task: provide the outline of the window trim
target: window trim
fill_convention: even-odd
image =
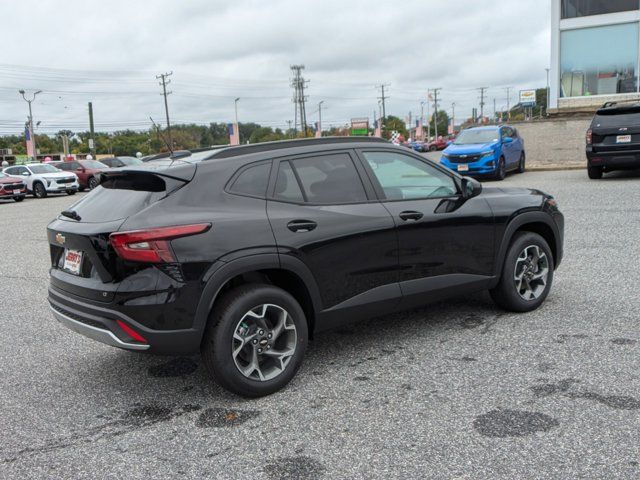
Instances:
[[[270,183],[273,170],[273,159],[263,160],[250,163],[244,165],[234,172],[225,185],[224,192],[229,194],[249,198],[254,198],[264,200],[268,197],[268,193],[270,188]],[[270,168],[266,178],[267,180],[267,185],[264,194],[260,195],[253,195],[232,190],[232,187],[239,176],[247,170],[254,167],[262,165],[263,164],[269,164]]]
[[[419,201],[430,200],[439,200],[457,198],[461,197],[461,186],[460,182],[461,178],[459,175],[432,161],[426,158],[413,154],[409,151],[406,152],[395,149],[365,148],[361,148],[356,151],[360,161],[368,176],[373,186],[379,201],[390,203]],[[445,196],[432,196],[407,199],[387,199],[383,188],[373,170],[370,166],[364,154],[368,152],[377,153],[392,153],[410,157],[422,162],[432,167],[451,178],[457,190],[456,194]]]
[[[352,149],[346,149],[344,150],[328,150],[292,155],[275,159],[276,168],[272,168],[272,177],[268,192],[268,200],[280,203],[304,206],[327,206],[356,205],[374,203],[378,203],[377,194],[373,186],[367,183],[368,177],[363,177],[363,173],[360,168],[360,162],[356,152]],[[308,201],[302,202],[298,202],[276,198],[275,195],[275,188],[281,162],[289,162],[305,200],[307,198],[306,193],[293,162],[297,160],[308,158],[314,158],[324,156],[337,155],[339,154],[345,154],[349,157],[362,184],[367,200],[363,201],[353,202],[317,203]]]

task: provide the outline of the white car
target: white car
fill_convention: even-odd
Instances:
[[[27,186],[27,191],[37,198],[45,198],[48,193],[62,193],[66,192],[69,196],[75,194],[79,188],[78,178],[74,173],[61,171],[53,166],[45,163],[33,163],[35,164],[20,165],[8,167],[3,169],[3,173],[23,179]]]

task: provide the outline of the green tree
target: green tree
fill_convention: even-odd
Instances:
[[[388,139],[389,139],[393,131],[397,131],[401,134],[406,138],[408,138],[408,134],[406,128],[405,122],[398,117],[390,115],[388,115],[384,121],[383,132],[383,136]]]
[[[437,126],[438,136],[445,136],[448,134],[449,118],[448,113],[444,110],[438,110],[437,115]],[[436,119],[434,114],[431,120],[431,134],[435,136],[435,129]]]

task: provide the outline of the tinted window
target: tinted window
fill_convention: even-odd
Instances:
[[[280,164],[275,188],[274,197],[279,200],[297,202],[304,202],[304,197],[294,173],[289,162],[281,162]]]
[[[496,142],[499,138],[499,133],[498,129],[470,129],[466,130],[463,130],[453,142],[456,145],[463,145],[480,144]]]
[[[232,192],[246,195],[265,197],[268,182],[271,164],[269,163],[264,163],[259,165],[253,166],[248,168],[241,173],[232,185],[231,190]]]
[[[98,161],[92,160],[84,160],[80,162],[79,162],[84,168],[91,169],[104,169],[105,167],[106,166],[102,163]]]
[[[349,155],[345,153],[297,159],[291,162],[302,184],[307,201],[311,203],[324,204],[353,203],[367,201],[367,197],[360,178]]]
[[[54,165],[58,168],[65,171],[69,171],[72,170],[71,165],[74,162],[61,162],[61,163]]]
[[[616,108],[600,110],[594,118],[592,125],[596,127],[628,127],[640,125],[640,108],[636,107],[631,107],[627,108]]]
[[[638,0],[562,0],[562,19],[594,15],[613,13],[627,11],[637,10],[639,6]]]
[[[51,165],[45,164],[40,164],[36,165],[30,165],[29,168],[33,174],[35,174],[59,173],[58,169]]]
[[[457,192],[456,185],[452,177],[425,162],[403,154],[391,152],[364,152],[365,159],[372,169],[384,192],[385,196],[388,200],[403,200],[425,198],[454,196]]]

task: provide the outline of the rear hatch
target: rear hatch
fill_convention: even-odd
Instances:
[[[122,280],[149,266],[131,266],[118,257],[109,243],[109,234],[118,231],[127,218],[141,212],[185,186],[194,177],[196,166],[188,162],[168,161],[103,172],[100,186],[63,212],[48,227],[51,261],[51,284],[57,288],[81,297],[102,302],[110,302],[114,297]]]
[[[594,153],[617,152],[628,152],[640,150],[640,104],[631,104],[629,105],[621,105],[602,108],[598,110],[592,122],[592,145]]]

